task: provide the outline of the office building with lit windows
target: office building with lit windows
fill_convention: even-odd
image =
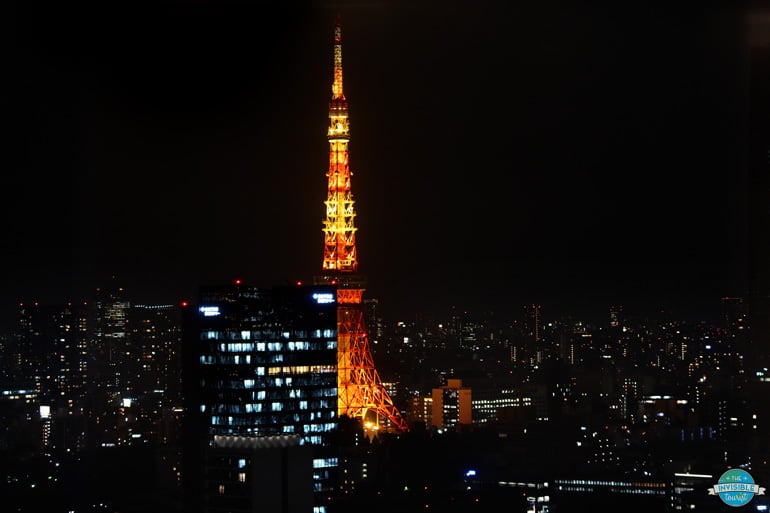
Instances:
[[[332,286],[283,286],[266,289],[237,284],[227,286],[202,288],[198,304],[184,307],[183,343],[185,420],[185,458],[183,469],[189,511],[223,511],[235,508],[241,511],[265,511],[265,504],[276,504],[276,511],[309,511],[304,507],[311,503],[315,512],[325,511],[322,499],[334,486],[338,462],[333,442],[337,432],[337,321],[336,288]]]
[[[472,422],[472,411],[471,388],[462,386],[462,379],[457,379],[449,378],[446,385],[432,389],[432,411],[431,422],[433,427],[443,430],[448,429],[457,429],[463,426],[470,426]]]

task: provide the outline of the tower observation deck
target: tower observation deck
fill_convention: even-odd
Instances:
[[[365,277],[359,274],[356,247],[355,209],[351,189],[351,176],[348,146],[350,138],[348,104],[343,91],[342,46],[341,22],[338,16],[334,33],[334,71],[329,113],[330,122],[327,135],[329,143],[329,166],[327,174],[327,198],[325,202],[326,217],[323,223],[324,247],[322,274],[314,278],[315,284],[332,284],[337,286],[338,368],[338,414],[360,419],[366,428],[373,430],[380,429],[402,432],[409,430],[406,423],[384,386],[375,367],[369,344],[362,299],[365,288]]]

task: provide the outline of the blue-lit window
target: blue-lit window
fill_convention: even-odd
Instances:
[[[243,343],[240,342],[236,343],[227,343],[227,351],[232,352],[250,352],[254,350],[254,343]]]
[[[283,403],[279,402],[274,402],[272,403],[271,404],[271,411],[282,411],[283,409]]]
[[[299,408],[300,410],[304,410],[308,409],[308,402],[304,400],[299,402]]]
[[[266,349],[266,344],[263,342],[258,342],[256,345],[256,350],[259,351],[265,351]]]
[[[335,340],[331,340],[327,341],[327,349],[332,350],[336,350],[337,348],[337,341]]]
[[[258,413],[262,412],[262,404],[260,403],[246,403],[245,406],[245,412],[248,413]]]
[[[259,390],[257,393],[257,399],[260,400],[264,400],[266,396],[266,394],[265,390]]]
[[[251,337],[251,332],[247,330],[242,330],[241,333],[241,339],[244,340],[249,340]]]
[[[253,379],[247,379],[245,380],[244,381],[244,388],[253,388],[255,385],[255,380]]]
[[[238,468],[241,469],[245,468],[246,466],[246,459],[239,459],[238,462]]]

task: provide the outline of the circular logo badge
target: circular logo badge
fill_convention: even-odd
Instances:
[[[722,501],[729,506],[738,507],[748,504],[752,499],[757,488],[751,475],[743,469],[730,469],[722,474],[719,479],[717,487],[719,496]]]

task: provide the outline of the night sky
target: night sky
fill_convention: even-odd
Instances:
[[[342,13],[345,93],[350,105],[352,185],[357,214],[359,267],[368,278],[367,296],[379,298],[384,314],[444,313],[450,305],[471,309],[489,308],[516,313],[524,303],[540,302],[547,317],[559,312],[604,317],[609,305],[622,304],[632,313],[667,308],[695,318],[718,307],[719,297],[746,293],[746,77],[744,20],[740,9],[611,4],[603,2],[391,1],[277,3],[179,0],[150,2],[15,3],[9,13],[10,50],[4,63],[3,106],[7,148],[2,172],[3,254],[1,318],[14,318],[18,301],[80,301],[117,274],[136,302],[162,303],[195,298],[199,285],[243,280],[265,286],[310,279],[321,269],[328,147],[326,133],[332,77],[332,38],[335,13]]]

